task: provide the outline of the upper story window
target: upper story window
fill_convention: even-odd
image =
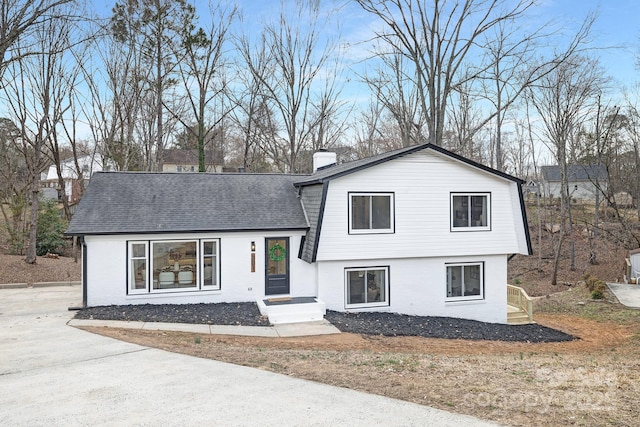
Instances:
[[[394,193],[349,193],[349,233],[353,234],[364,233],[393,233],[394,229]]]
[[[451,231],[477,230],[490,230],[490,193],[451,193]]]

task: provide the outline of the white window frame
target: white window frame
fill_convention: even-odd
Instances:
[[[484,290],[485,286],[484,271],[484,262],[462,262],[458,263],[449,263],[445,264],[445,279],[446,301],[463,301],[484,300]],[[463,291],[465,286],[464,277],[464,268],[469,266],[480,266],[479,279],[480,280],[479,287],[479,295],[470,295],[450,296],[450,290],[451,286],[450,277],[450,268],[455,267],[461,267],[461,271],[463,275],[461,279],[461,284]]]
[[[348,230],[349,234],[377,234],[394,233],[395,225],[394,221],[395,211],[395,196],[393,192],[348,192]],[[369,202],[370,213],[369,217],[370,227],[365,229],[353,229],[353,198],[356,197],[377,197],[375,196],[389,197],[389,228],[372,228],[373,218],[373,203]]]
[[[148,293],[149,289],[149,271],[150,273],[149,266],[150,266],[149,259],[149,241],[128,241],[128,267],[127,269],[128,273],[127,294],[141,294]],[[140,289],[136,289],[133,268],[133,260],[145,260],[145,269],[144,273],[145,277],[145,288]],[[144,245],[144,249],[145,253],[144,257],[133,257],[133,245]]]
[[[390,302],[389,293],[390,285],[389,266],[376,266],[372,267],[361,267],[345,268],[344,289],[344,294],[345,308],[348,309],[361,308],[378,307],[389,306]],[[377,301],[351,304],[349,302],[349,272],[358,272],[363,271],[364,278],[369,271],[384,271],[385,282],[384,285],[384,291],[385,299],[381,301]],[[366,298],[368,293],[365,290],[365,296]]]
[[[469,231],[487,231],[491,230],[491,192],[467,192],[469,193],[461,192],[450,194],[450,229],[452,232]],[[471,225],[472,209],[473,209],[472,202],[472,197],[484,197],[486,201],[486,212],[487,216],[486,221],[486,225],[477,226]],[[468,226],[455,226],[454,197],[467,197],[467,220],[469,224]]]
[[[220,281],[220,239],[204,239],[200,241],[200,259],[199,257],[200,270],[199,274],[200,278],[199,287],[204,290],[221,290]],[[212,264],[214,267],[213,285],[205,285],[204,274],[205,264],[204,259],[208,257],[214,258]],[[204,249],[205,243],[214,243],[215,247],[215,255],[211,256],[206,254]]]
[[[221,275],[220,270],[221,260],[220,256],[221,246],[220,238],[211,238],[209,239],[169,239],[165,240],[161,239],[155,240],[137,240],[127,241],[127,295],[153,294],[185,292],[221,290]],[[197,272],[194,279],[196,281],[195,286],[186,288],[177,287],[173,288],[154,289],[153,282],[154,278],[152,272],[154,271],[153,250],[154,244],[167,243],[183,243],[186,242],[195,242],[195,261]],[[214,258],[215,272],[214,281],[215,285],[204,286],[204,244],[211,241],[215,246],[215,254]],[[145,259],[146,288],[142,289],[135,289],[135,277],[133,271],[133,260]],[[142,244],[145,248],[145,257],[133,257],[133,245]]]
[[[150,241],[149,251],[149,255],[151,267],[150,272],[155,271],[154,258],[154,244],[179,243],[195,243],[196,252],[195,257],[197,268],[201,268],[200,251],[199,239],[170,239],[168,240],[154,240]],[[179,292],[192,292],[200,290],[201,285],[197,280],[200,273],[196,274],[196,281],[195,286],[187,288],[176,287],[160,289],[154,289],[152,282],[150,285],[150,293],[154,294],[156,293]],[[149,278],[153,281],[153,275]]]

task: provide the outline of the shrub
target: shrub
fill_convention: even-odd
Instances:
[[[604,298],[604,294],[606,289],[606,283],[595,276],[589,274],[585,274],[583,277],[585,281],[585,285],[591,293],[591,299],[600,299]]]
[[[37,224],[36,239],[36,255],[43,256],[48,253],[52,253],[62,255],[65,248],[65,242],[63,238],[63,234],[66,228],[66,221],[60,215],[60,211],[55,200],[50,200],[46,201],[41,201],[39,207],[39,212]]]

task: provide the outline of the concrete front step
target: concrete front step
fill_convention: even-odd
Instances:
[[[291,298],[286,298],[268,299],[261,299],[256,302],[261,314],[268,317],[270,323],[275,324],[309,322],[323,320],[326,313],[326,304],[314,297]]]

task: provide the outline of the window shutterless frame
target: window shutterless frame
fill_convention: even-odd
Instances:
[[[446,271],[446,301],[461,301],[484,300],[484,262],[465,262],[463,263],[449,263],[445,265]]]
[[[459,193],[450,193],[450,231],[454,232],[469,231],[487,231],[491,230],[491,193],[487,192],[461,192]]]
[[[201,240],[200,258],[201,264],[200,272],[201,270],[200,285],[201,289],[209,289],[220,290],[220,284],[219,274],[220,268],[220,261],[218,239],[213,239],[209,240]]]
[[[149,269],[148,248],[149,246],[147,241],[130,241],[127,246],[128,258],[128,279],[127,294],[140,294],[148,292],[149,280]]]
[[[199,241],[194,239],[181,239],[179,240],[155,240],[150,242],[151,276],[151,293],[168,292],[174,292],[178,291],[182,292],[198,290],[199,286],[197,279],[200,270],[201,260],[200,261]],[[185,271],[186,266],[191,267],[190,271]]]
[[[389,294],[390,290],[389,266],[378,266],[374,267],[357,267],[345,269],[345,309],[390,306],[390,300]]]
[[[395,194],[392,192],[348,192],[348,234],[375,234],[394,233],[395,229]]]
[[[220,239],[212,239],[155,240],[147,241],[127,241],[127,295],[174,292],[191,292],[201,290],[221,290],[220,273]]]

